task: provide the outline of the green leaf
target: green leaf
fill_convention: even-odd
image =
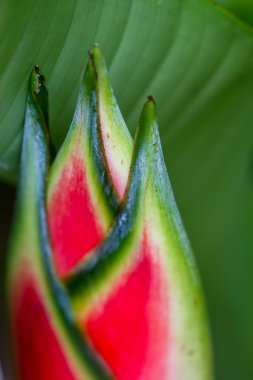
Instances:
[[[253,235],[252,133],[253,71],[253,30],[209,0],[165,0],[105,1],[71,0],[67,2],[43,0],[32,1],[2,0],[0,7],[0,86],[1,90],[0,113],[0,167],[1,177],[10,180],[16,177],[26,96],[28,76],[34,64],[39,63],[46,75],[50,96],[50,119],[54,143],[58,148],[71,122],[83,73],[86,53],[95,40],[100,43],[109,66],[112,83],[128,125],[134,129],[144,98],[151,93],[156,98],[164,152],[177,202],[197,258],[207,297],[216,351],[217,380],[253,378],[252,356],[253,352],[253,308],[251,300],[253,289]]]
[[[252,26],[253,26],[253,4],[252,0],[215,0],[216,3],[222,6],[229,11],[235,14],[235,16]]]

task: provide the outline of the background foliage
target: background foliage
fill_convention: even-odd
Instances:
[[[253,25],[253,1],[251,0],[216,0],[216,4],[217,3],[223,6],[228,10],[235,14],[238,18],[240,18],[245,22],[251,25]]]
[[[22,0],[1,0],[0,7],[0,173],[2,181],[15,181],[17,173],[20,143],[27,87],[27,79],[33,65],[38,62],[46,76],[50,95],[50,110],[51,128],[54,144],[59,147],[71,121],[83,72],[88,49],[95,41],[100,43],[109,66],[111,79],[123,113],[130,128],[134,130],[141,107],[147,95],[153,94],[157,102],[159,122],[165,156],[176,198],[196,255],[204,285],[214,341],[217,380],[253,379],[253,305],[252,301],[253,283],[253,86],[253,2],[249,0],[134,0],[123,1],[111,0]],[[6,239],[6,227],[13,197],[7,194],[11,191],[2,183],[0,188],[1,204],[0,220],[2,241]]]

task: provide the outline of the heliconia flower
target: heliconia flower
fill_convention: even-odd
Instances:
[[[23,139],[19,188],[15,219],[8,259],[6,284],[17,378],[23,380],[49,380],[53,379],[72,380],[110,379],[127,380],[209,380],[213,379],[210,338],[201,285],[187,237],[177,209],[163,158],[157,126],[154,100],[149,97],[142,111],[134,144],[127,129],[114,96],[100,50],[95,45],[89,57],[73,121],[69,133],[49,171],[47,97],[43,78],[36,68],[31,75]]]

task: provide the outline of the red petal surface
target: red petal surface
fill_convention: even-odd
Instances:
[[[62,276],[69,272],[84,255],[96,246],[102,239],[104,235],[103,229],[97,216],[92,202],[86,178],[85,167],[83,160],[82,155],[77,148],[71,155],[67,161],[56,184],[48,206],[48,220],[54,255],[54,258],[58,274]]]
[[[27,266],[16,278],[16,282],[12,289],[12,306],[14,319],[13,324],[13,331],[15,335],[15,345],[19,378],[21,380],[54,380],[58,379],[65,380],[78,380],[72,372],[68,365],[56,336],[49,321],[48,315],[42,302],[42,298],[37,290],[36,281],[33,275],[27,271]]]
[[[96,310],[92,311],[82,322],[95,348],[104,359],[118,380],[149,380],[166,379],[168,374],[169,325],[167,310],[168,310],[168,288],[165,282],[161,265],[153,259],[152,254],[154,253],[148,243],[147,238],[143,239],[136,262],[120,283],[109,296],[104,305],[99,304]]]

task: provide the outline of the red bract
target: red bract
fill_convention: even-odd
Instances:
[[[38,72],[32,73],[32,81],[36,86],[30,88],[23,142],[20,181],[16,218],[8,265],[7,286],[18,377],[22,379],[105,379],[114,378],[120,380],[212,380],[211,354],[208,328],[201,288],[191,251],[175,202],[163,158],[157,126],[155,105],[152,98],[148,98],[141,115],[133,144],[114,97],[99,48],[95,45],[89,58],[74,117],[69,133],[49,172],[49,181],[46,187],[47,165],[46,108],[40,100],[46,98]]]
[[[132,140],[121,115],[108,79],[102,56],[98,47],[94,47],[92,53],[89,57],[83,84],[80,91],[74,118],[67,137],[50,171],[48,194],[48,209],[49,225],[56,266],[59,275],[64,277],[78,262],[88,252],[101,242],[110,226],[124,194],[130,165],[132,150]]]

